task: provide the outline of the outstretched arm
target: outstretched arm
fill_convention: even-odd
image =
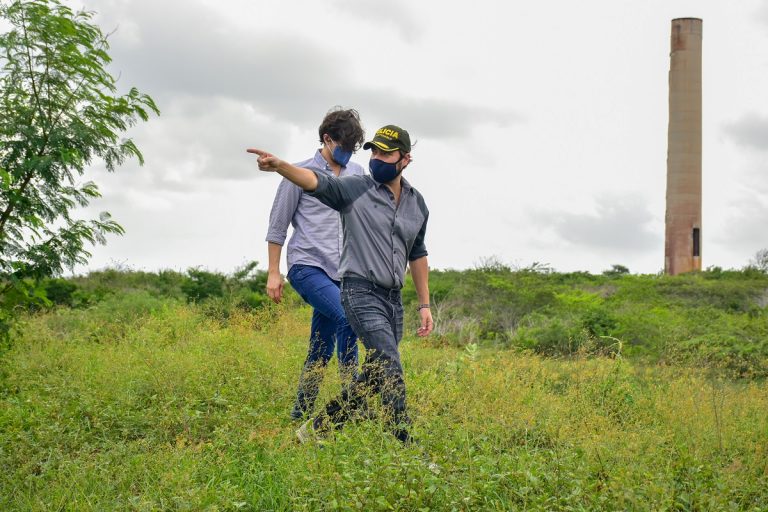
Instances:
[[[247,152],[258,155],[257,161],[260,170],[267,172],[276,172],[303,189],[310,192],[316,190],[318,181],[314,172],[308,169],[297,167],[276,157],[268,152],[253,148],[249,148]]]

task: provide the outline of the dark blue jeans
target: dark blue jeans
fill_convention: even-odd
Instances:
[[[296,401],[290,416],[297,420],[312,410],[323,378],[323,370],[333,355],[335,346],[339,363],[339,367],[343,382],[348,382],[357,376],[358,352],[355,333],[348,322],[340,300],[340,282],[331,279],[321,268],[306,265],[294,264],[286,275],[292,286],[307,303],[313,307],[313,312],[308,353],[300,376]]]
[[[332,427],[339,428],[359,409],[364,408],[370,395],[380,393],[383,408],[395,436],[403,442],[410,440],[407,428],[409,421],[406,411],[406,391],[398,347],[403,335],[403,307],[399,289],[384,289],[366,280],[345,277],[342,283],[342,302],[349,321],[366,349],[366,356],[360,374],[350,386],[342,391],[340,396],[328,403],[323,413],[317,417],[314,424],[317,429]]]

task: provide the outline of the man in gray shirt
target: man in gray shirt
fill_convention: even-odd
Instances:
[[[289,224],[293,226],[293,233],[287,245],[288,280],[300,296],[313,308],[308,353],[300,376],[296,400],[291,413],[292,418],[298,420],[309,414],[313,408],[326,365],[336,350],[343,383],[356,377],[358,360],[356,336],[348,322],[341,304],[339,267],[342,248],[342,233],[339,214],[285,178],[279,185],[271,211],[267,236],[269,259],[267,293],[277,304],[281,301],[283,290],[283,278],[279,269],[282,247],[285,242]],[[300,162],[297,166],[309,168],[321,175],[336,176],[363,175],[365,170],[359,165],[349,161],[352,154],[364,141],[364,133],[356,110],[336,108],[328,112],[318,130],[319,140],[322,145],[310,159]]]
[[[411,146],[409,134],[397,126],[389,125],[378,130],[375,137],[363,147],[372,151],[369,176],[338,177],[294,166],[262,150],[248,149],[259,156],[258,162],[260,170],[277,172],[341,214],[343,237],[340,271],[342,282],[342,301],[348,320],[368,351],[361,373],[352,386],[344,390],[340,396],[328,403],[322,413],[302,426],[297,433],[301,442],[309,439],[313,432],[339,428],[355,410],[364,405],[367,394],[379,392],[395,436],[403,442],[409,441],[405,386],[398,348],[403,332],[403,309],[400,292],[408,262],[420,304],[418,310],[422,320],[417,335],[426,336],[432,331],[433,321],[429,307],[428,268],[425,235],[429,212],[421,194],[402,177],[402,173],[411,161]]]

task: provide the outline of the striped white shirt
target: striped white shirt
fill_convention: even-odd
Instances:
[[[266,241],[284,246],[289,224],[294,228],[287,246],[287,258],[288,270],[296,263],[318,267],[325,271],[331,279],[339,280],[339,266],[343,240],[339,213],[303,191],[300,187],[283,178],[277,190],[270,215]],[[298,167],[307,168],[317,172],[333,176],[333,172],[330,168],[319,150],[312,159],[293,164]],[[365,175],[364,168],[350,161],[346,167],[342,167],[340,176]]]

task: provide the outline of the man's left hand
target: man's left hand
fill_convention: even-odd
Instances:
[[[429,308],[421,308],[419,312],[421,319],[421,325],[417,331],[418,336],[425,337],[429,335],[432,331],[434,326],[431,311]]]

